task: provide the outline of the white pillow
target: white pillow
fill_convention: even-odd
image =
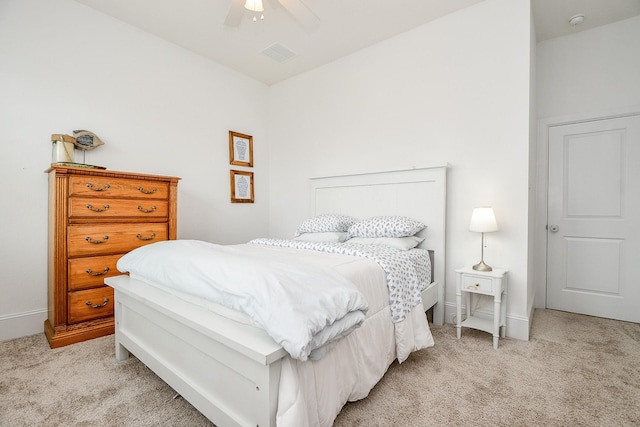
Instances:
[[[414,236],[408,236],[406,237],[388,237],[366,238],[355,237],[347,240],[346,243],[364,244],[373,245],[382,245],[387,246],[401,250],[407,250],[417,247],[425,238]]]
[[[346,232],[316,232],[314,233],[302,233],[301,235],[294,237],[293,241],[294,240],[300,241],[317,242],[343,242],[346,240],[347,234]]]
[[[349,216],[336,214],[323,214],[305,220],[297,229],[294,236],[298,236],[304,233],[331,232],[346,232],[352,224],[353,225],[358,219]]]
[[[369,238],[376,237],[403,237],[412,236],[422,230],[425,226],[422,222],[403,216],[376,216],[358,222],[348,228],[348,237],[365,237]]]

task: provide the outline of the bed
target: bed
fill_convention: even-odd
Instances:
[[[382,343],[391,336],[396,340],[394,326],[380,314],[366,319],[358,329],[331,345],[326,355],[318,360],[296,361],[262,329],[244,323],[194,298],[176,297],[176,292],[124,275],[105,279],[105,283],[115,289],[116,359],[124,360],[132,353],[202,413],[218,426],[330,425],[346,401],[364,398],[398,356],[394,342]],[[422,221],[428,227],[420,233],[426,238],[418,247],[428,250],[431,256],[432,282],[421,292],[421,304],[408,315],[408,320],[432,309],[433,323],[442,325],[444,318],[446,166],[428,168],[315,178],[310,179],[310,216],[338,212],[360,218],[382,215],[403,215]],[[345,391],[337,379],[350,384]],[[411,322],[405,322],[408,333],[412,333]],[[308,390],[313,390],[317,397],[309,397]],[[312,382],[308,389],[306,381]]]

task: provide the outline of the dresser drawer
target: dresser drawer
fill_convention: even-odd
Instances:
[[[168,217],[168,200],[123,199],[72,197],[69,202],[69,215],[70,219],[85,218],[85,219],[100,218],[150,218],[159,219]]]
[[[113,316],[114,308],[113,288],[106,286],[92,289],[73,292],[68,292],[68,323],[77,323],[109,316]]]
[[[462,290],[470,289],[481,292],[492,293],[493,291],[493,279],[479,276],[474,276],[466,274],[467,275],[463,275],[462,286]]]
[[[68,262],[68,290],[73,291],[100,286],[104,284],[104,278],[122,274],[117,270],[116,266],[117,262],[124,254],[87,257],[70,259]]]
[[[115,254],[125,253],[144,245],[168,239],[168,223],[133,223],[131,224],[109,224],[87,225],[74,225],[68,226],[67,238],[68,252],[69,257]]]
[[[169,184],[165,182],[150,181],[139,179],[127,179],[96,176],[71,176],[69,182],[69,196],[86,195],[111,197],[115,196],[120,197],[150,198],[159,199],[168,199],[169,189]]]

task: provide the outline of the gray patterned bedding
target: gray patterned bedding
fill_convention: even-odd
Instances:
[[[262,238],[250,241],[249,244],[253,244],[311,250],[363,257],[375,261],[386,272],[389,292],[389,300],[393,323],[403,321],[409,312],[421,302],[421,293],[431,282],[431,265],[428,251],[423,249],[414,249],[406,251],[380,245],[369,245],[332,242],[312,242]]]

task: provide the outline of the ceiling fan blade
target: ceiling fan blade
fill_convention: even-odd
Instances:
[[[238,27],[240,24],[244,14],[244,0],[231,0],[231,5],[229,9],[228,13],[224,22],[224,27]]]
[[[300,0],[277,0],[280,4],[292,17],[300,25],[309,33],[314,32],[318,28],[320,21],[318,17]]]

